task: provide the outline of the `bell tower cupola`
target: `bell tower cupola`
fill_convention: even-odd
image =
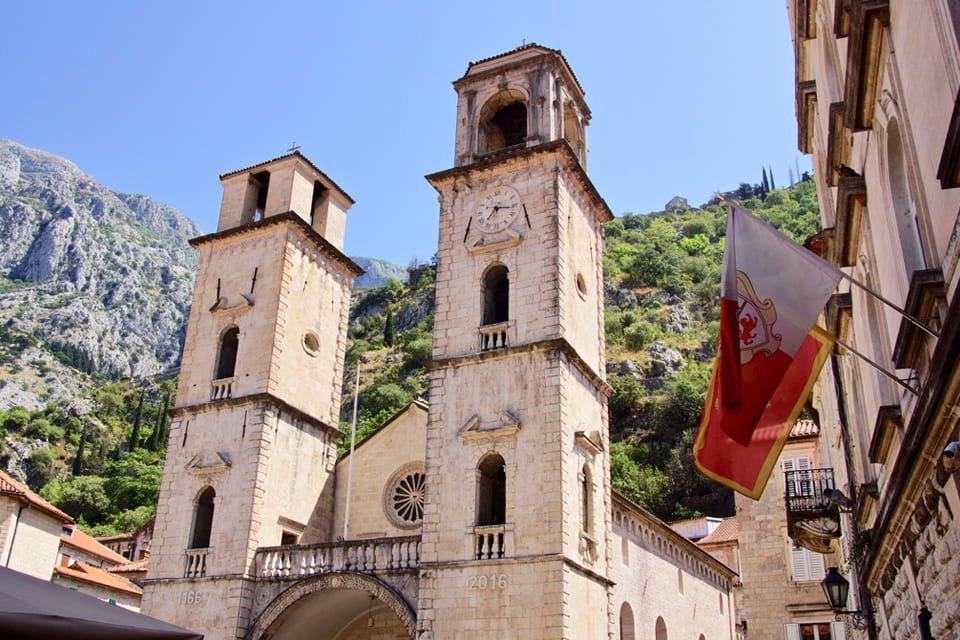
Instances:
[[[584,92],[561,52],[534,44],[529,44],[509,52],[471,63],[463,77],[453,83],[458,95],[455,166],[470,164],[502,150],[533,146],[562,139],[567,141],[585,169],[587,164],[586,128],[590,120],[590,111],[584,99]]]
[[[354,200],[302,154],[296,151],[285,156],[250,167],[221,175],[220,179],[224,189],[218,225],[219,232],[292,211],[338,250],[342,250],[347,210],[354,204]]]

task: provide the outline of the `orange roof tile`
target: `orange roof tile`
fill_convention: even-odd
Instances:
[[[813,437],[817,437],[820,432],[819,426],[812,420],[798,420],[789,433],[789,438],[793,439]]]
[[[709,534],[697,542],[701,545],[706,544],[716,543],[737,541],[739,536],[739,521],[734,517],[730,517],[725,519]]]
[[[107,568],[110,573],[131,573],[135,572],[146,571],[148,567],[149,557],[143,559],[135,562],[131,562]]]
[[[73,523],[74,519],[64,512],[55,507],[21,483],[17,481],[3,471],[0,471],[0,495],[8,495],[16,497],[33,507],[42,510],[66,523]]]
[[[121,576],[114,575],[102,569],[83,563],[75,563],[69,567],[58,566],[54,567],[55,573],[64,577],[77,580],[105,588],[110,590],[123,592],[142,597],[143,590],[131,581]]]
[[[117,553],[105,546],[95,539],[82,531],[78,528],[74,527],[70,535],[63,535],[60,537],[61,543],[77,549],[115,564],[123,564],[128,562],[127,558]]]

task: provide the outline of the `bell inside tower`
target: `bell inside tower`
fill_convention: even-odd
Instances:
[[[480,153],[488,153],[512,146],[524,144],[527,136],[527,107],[524,97],[520,92],[513,90],[504,90],[496,95],[487,102],[481,112],[480,121]]]

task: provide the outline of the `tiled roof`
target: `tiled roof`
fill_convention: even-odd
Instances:
[[[0,470],[0,495],[8,495],[16,497],[24,501],[33,507],[45,512],[66,523],[73,523],[74,521],[72,517],[55,507],[24,485],[20,483],[4,472]]]
[[[798,420],[791,430],[789,436],[790,439],[800,438],[817,437],[820,432],[819,426],[812,420]]]
[[[63,535],[60,537],[61,543],[75,548],[94,556],[115,564],[122,564],[127,562],[126,558],[105,546],[95,539],[82,531],[78,528],[74,527],[70,535]]]
[[[141,588],[131,581],[121,576],[114,575],[102,569],[83,563],[75,563],[68,567],[58,566],[54,567],[55,573],[69,579],[73,579],[105,588],[110,590],[123,592],[142,597],[143,592]]]
[[[143,572],[147,571],[149,561],[149,557],[145,557],[145,558],[135,562],[131,562],[107,568],[110,573],[128,573]]]
[[[334,181],[324,172],[305,156],[298,151],[293,152],[240,169],[219,175],[221,180],[227,177],[259,168],[277,161],[293,157],[297,157],[301,159],[315,171],[325,179],[338,190],[354,205],[356,201]]]
[[[737,541],[739,536],[739,521],[734,517],[730,517],[725,519],[708,535],[698,541],[700,545],[715,543],[730,542]]]
[[[561,50],[547,47],[534,43],[528,43],[520,46],[508,51],[492,56],[475,61],[469,62],[467,71],[464,76],[468,75],[473,67],[529,49],[540,49],[558,56],[566,67],[581,93],[585,93],[581,84],[563,54]]]

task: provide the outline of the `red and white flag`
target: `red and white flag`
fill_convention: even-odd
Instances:
[[[729,203],[721,292],[721,312],[718,354],[700,426],[693,448],[697,467],[708,477],[753,499],[759,498],[793,424],[798,417],[835,339],[814,324],[842,275],[840,271],[739,206]]]

